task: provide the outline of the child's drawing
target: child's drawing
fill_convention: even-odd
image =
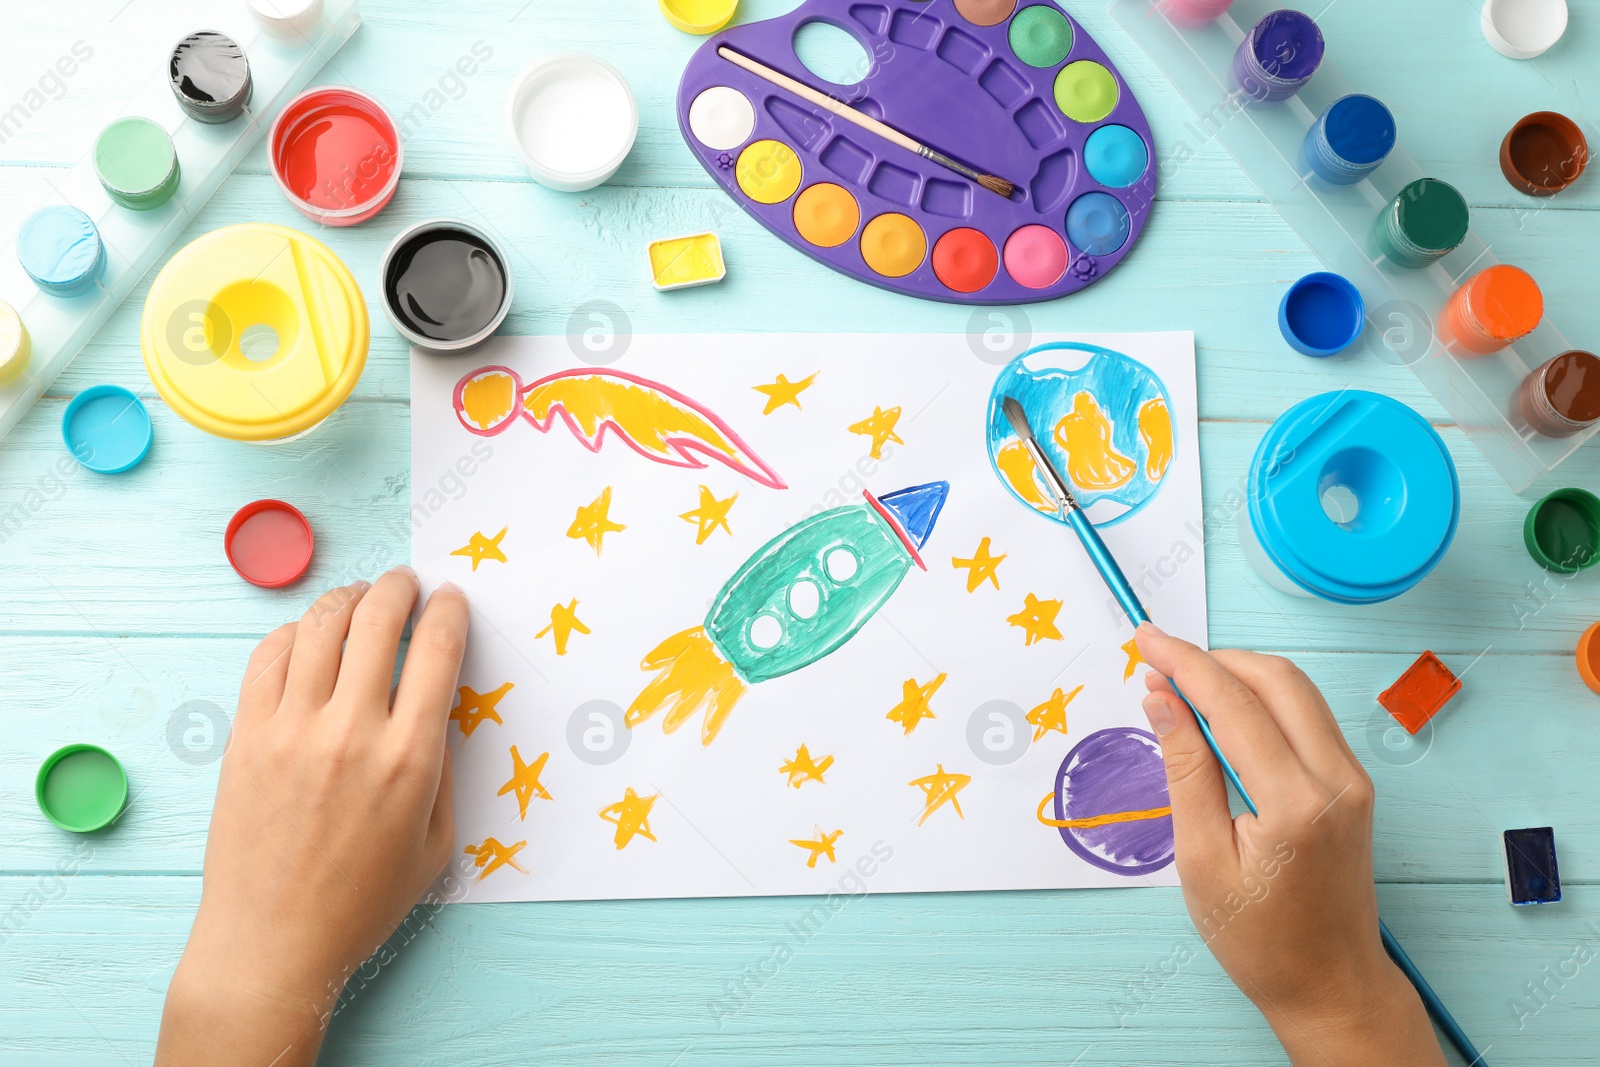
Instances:
[[[472,533],[468,544],[452,551],[450,555],[467,557],[471,562],[471,570],[475,572],[480,562],[490,560],[502,563],[508,562],[500,543],[508,531],[508,527],[503,527],[494,537],[487,537],[480,531]]]
[[[701,485],[699,489],[699,503],[696,509],[683,513],[678,517],[696,526],[695,544],[701,545],[719,528],[731,536],[732,532],[727,515],[738,497],[737,492],[720,501],[707,486]]]
[[[498,724],[504,724],[497,710],[498,703],[515,685],[509,681],[490,691],[481,694],[467,686],[459,686],[456,705],[449,714],[449,720],[458,723],[464,737],[469,737],[486,719]]]
[[[1096,731],[1077,744],[1068,754],[1057,773],[1055,792],[1045,797],[1038,809],[1039,822],[1057,828],[1063,841],[1077,855],[1100,869],[1127,876],[1145,875],[1167,866],[1174,857],[1174,838],[1166,777],[1156,737],[1145,731],[1127,726]],[[1054,800],[1054,819],[1045,818],[1044,810]]]
[[[902,699],[887,713],[886,718],[901,725],[906,735],[910,735],[923,719],[932,719],[936,717],[930,706],[931,697],[945,682],[947,674],[941,673],[927,683],[918,683],[914,678],[905,680],[902,684]]]
[[[644,657],[643,669],[660,671],[628,708],[625,721],[631,727],[665,709],[664,730],[672,733],[697,711],[705,710],[701,743],[710,744],[747,686],[784,675],[822,659],[849,640],[887,602],[913,565],[926,570],[919,553],[932,531],[949,491],[949,483],[936,481],[875,497],[866,492],[864,503],[830,509],[801,522],[757,550],[724,585],[701,626],[670,637]]]
[[[1022,403],[1042,449],[1062,474],[1072,482],[1077,497],[1091,521],[1101,526],[1123,520],[1145,505],[1160,488],[1176,452],[1170,403],[1161,380],[1146,366],[1119,352],[1073,341],[1042,344],[1019,357],[1000,372],[993,387],[988,417],[989,456],[1004,485],[1023,503],[1062,522],[1032,462],[1002,412],[1001,403],[1008,394]]]
[[[569,430],[592,452],[599,452],[608,432],[614,432],[638,454],[663,465],[705,469],[705,458],[713,459],[761,484],[777,489],[787,488],[784,482],[722,419],[698,403],[661,383],[619,371],[602,371],[585,368],[559,371],[525,386],[511,369],[490,365],[463,376],[455,389],[454,406],[461,425],[476,435],[490,436],[503,432],[519,411],[539,433],[548,433],[558,414]]]
[[[924,794],[924,806],[917,824],[922,825],[936,811],[948,803],[958,817],[965,819],[957,795],[973,781],[970,775],[946,772],[941,762],[934,773],[912,780],[908,785],[922,789]]]
[[[464,357],[412,352],[412,556],[423,588],[454,581],[471,600],[471,629],[449,727],[458,851],[474,901],[823,894],[859,875],[877,893],[1177,884],[1161,756],[1140,707],[1142,666],[1129,627],[1073,532],[1055,521],[1044,489],[994,399],[1017,394],[1040,440],[1098,523],[1120,522],[1107,539],[1152,614],[1168,632],[1205,639],[1205,546],[1186,534],[1202,526],[1193,341],[1188,334],[1038,336],[1037,347],[997,365],[976,357],[966,334],[636,334],[614,362],[593,366],[565,335],[492,338]]]
[[[1028,592],[1022,609],[1006,618],[1008,624],[1023,630],[1025,644],[1031,646],[1042,640],[1062,641],[1063,635],[1055,622],[1064,604],[1060,599],[1041,600],[1034,593]]]
[[[790,843],[810,852],[806,862],[807,868],[815,868],[819,858],[827,858],[830,863],[837,863],[835,845],[844,832],[841,828],[825,834],[818,825],[814,829],[815,839],[790,839]]]
[[[567,538],[583,540],[592,548],[597,556],[601,554],[605,534],[623,532],[627,526],[612,521],[609,515],[612,497],[612,487],[608,486],[589,504],[578,508],[574,519],[566,533]]]
[[[657,841],[649,826],[648,818],[658,794],[640,797],[632,787],[626,787],[623,799],[599,811],[600,819],[615,825],[614,842],[616,850],[624,849],[637,835],[652,841]]]
[[[997,556],[991,554],[991,540],[985,535],[970,558],[952,557],[951,563],[955,569],[967,569],[967,593],[973,593],[986,581],[991,582],[997,591],[1000,587],[997,571],[999,565],[1007,556],[1003,553]]]
[[[834,756],[826,755],[819,760],[812,757],[806,745],[801,744],[793,758],[785,761],[780,767],[779,773],[788,777],[788,784],[795,789],[799,789],[810,780],[825,785],[824,775],[835,762]]]
[[[790,382],[784,374],[779,373],[774,382],[752,387],[767,397],[763,413],[769,416],[785,405],[791,405],[797,409],[802,408],[799,398],[800,394],[812,385],[819,374],[814,373],[798,381]]]

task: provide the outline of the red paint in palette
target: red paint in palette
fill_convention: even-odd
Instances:
[[[291,101],[273,124],[268,149],[274,178],[295,207],[314,221],[336,226],[351,225],[373,217],[389,202],[398,184],[404,152],[394,122],[377,100],[351,87],[337,86],[311,89]]]
[[[997,275],[999,256],[994,244],[986,235],[975,229],[962,227],[950,230],[936,242],[932,255],[932,264],[936,277],[951,290],[961,293],[972,293],[984,288]]]

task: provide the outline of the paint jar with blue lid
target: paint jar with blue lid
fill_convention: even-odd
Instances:
[[[1370,96],[1351,94],[1337,100],[1326,109],[1307,133],[1304,149],[1306,163],[1315,175],[1332,184],[1349,185],[1359,182],[1381,166],[1395,146],[1397,138],[1396,124],[1391,112],[1383,103]]]
[[[39,209],[25,220],[19,230],[16,245],[19,263],[40,290],[59,296],[74,296],[92,289],[104,274],[107,261],[105,247],[95,223],[82,211],[64,204],[55,204]]]
[[[1352,604],[1380,603],[1403,594],[1424,579],[1446,554],[1459,524],[1460,494],[1456,469],[1443,441],[1422,416],[1398,401],[1368,391],[1344,390],[1308,398],[1286,411],[1269,429],[1255,452],[1248,478],[1248,505],[1239,515],[1239,537],[1247,559],[1269,584],[1290,594]]]

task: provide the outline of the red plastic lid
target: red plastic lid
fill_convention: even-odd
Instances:
[[[264,588],[278,588],[289,584],[302,576],[308,568],[313,554],[314,538],[310,524],[298,509],[281,500],[265,499],[247,504],[232,517],[225,531],[225,549],[230,564],[245,581]]]

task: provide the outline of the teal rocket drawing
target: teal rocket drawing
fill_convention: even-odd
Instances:
[[[867,492],[862,503],[834,508],[802,521],[757,550],[722,587],[702,625],[668,638],[643,659],[642,668],[659,672],[625,713],[629,727],[665,709],[663,729],[670,734],[697,711],[706,710],[701,740],[708,745],[748,685],[775,678],[815,663],[846,643],[888,601],[913,565],[926,570],[918,552],[930,536],[950,489],[946,481],[905,488],[878,498]]]

